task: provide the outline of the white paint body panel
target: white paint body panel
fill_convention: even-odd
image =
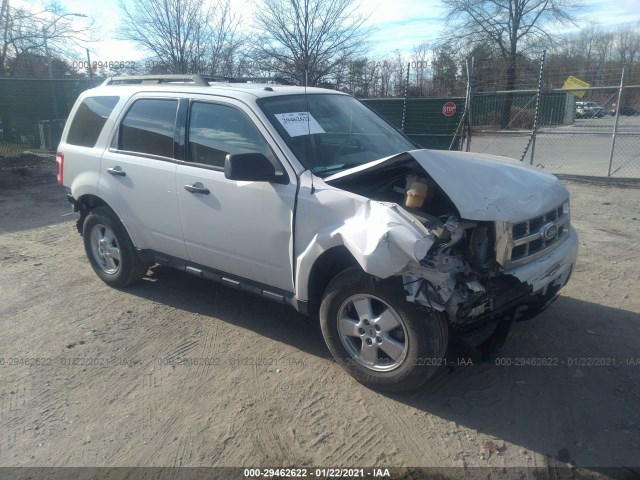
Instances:
[[[175,173],[177,164],[171,162],[121,153],[106,150],[102,159],[102,170],[98,189],[100,195],[122,220],[137,248],[154,250],[185,259],[186,255],[177,202]],[[120,167],[127,176],[111,176],[106,169]]]
[[[301,186],[298,199],[296,231],[296,270],[297,274],[296,291],[297,296],[304,300],[308,299],[308,281],[311,270],[315,262],[320,255],[331,248],[342,245],[346,247],[363,269],[372,275],[383,278],[398,274],[418,262],[415,252],[417,244],[432,243],[429,233],[424,227],[411,224],[387,204],[371,200],[362,196],[330,186],[317,177],[313,177],[313,194],[310,173],[306,172],[301,178]]]
[[[462,218],[479,221],[518,221],[533,217],[556,207],[569,197],[568,191],[556,177],[508,158],[487,155],[435,150],[416,150],[372,162],[365,165],[344,171],[324,179],[329,183],[333,180],[356,176],[360,173],[382,167],[388,164],[403,161],[410,157],[416,160],[420,165],[436,182],[449,197],[458,209]]]
[[[292,246],[292,221],[296,189],[295,184],[282,185],[263,182],[239,182],[226,179],[223,171],[211,170],[188,165],[179,165],[177,170],[178,200],[188,258],[192,262],[288,291],[293,291],[291,256]],[[210,194],[191,193],[184,189],[184,185],[193,185],[197,181],[210,190]]]
[[[569,197],[569,193],[561,182],[554,176],[524,165],[520,162],[503,157],[456,152],[425,150],[409,152],[434,179],[449,196],[459,210],[462,218],[480,221],[517,221],[533,217],[556,207]]]
[[[280,166],[289,178],[288,185],[263,182],[240,182],[226,179],[223,170],[214,170],[187,163],[178,165],[176,173],[177,198],[187,253],[187,257],[182,257],[195,263],[290,292],[294,291],[292,257],[293,243],[292,230],[297,182],[295,171],[288,162],[281,162]],[[284,159],[288,156],[282,151],[277,131],[267,128],[269,124],[259,117],[255,99],[250,96],[246,99],[253,107],[228,96],[190,95],[191,99],[235,108],[245,114],[279,159]],[[198,181],[211,191],[209,195],[188,192],[183,185],[192,185]]]

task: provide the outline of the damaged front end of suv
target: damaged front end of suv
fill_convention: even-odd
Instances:
[[[408,301],[444,313],[451,327],[470,343],[477,346],[487,341],[501,321],[530,318],[536,315],[553,301],[561,287],[567,282],[577,255],[577,235],[570,225],[569,196],[563,185],[553,176],[521,166],[505,158],[437,151],[416,150],[348,170],[324,179],[326,184],[370,199],[363,208],[368,214],[357,213],[354,220],[347,220],[339,235],[365,272],[380,278],[401,276]],[[415,231],[415,237],[408,233],[409,226]]]
[[[354,378],[373,388],[395,392],[415,389],[427,380],[441,364],[454,335],[487,352],[503,341],[514,319],[534,316],[548,305],[568,279],[577,255],[577,236],[569,224],[569,194],[557,178],[509,159],[477,154],[422,149],[367,108],[348,95],[315,91],[307,95],[265,96],[257,102],[289,154],[300,163],[292,239],[294,293],[303,311],[317,313],[327,345],[333,355]]]

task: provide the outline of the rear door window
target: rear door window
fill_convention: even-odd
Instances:
[[[103,128],[110,114],[119,100],[119,96],[103,96],[99,97],[89,97],[83,100],[76,113],[72,121],[67,138],[67,143],[73,145],[92,148],[94,147]]]
[[[121,123],[118,138],[118,150],[172,158],[174,154],[174,139],[176,116],[178,104],[178,99],[138,99],[129,109]]]

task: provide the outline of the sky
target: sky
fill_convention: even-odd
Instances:
[[[431,42],[439,38],[445,26],[444,12],[440,0],[360,0],[361,12],[368,17],[368,24],[375,29],[370,38],[372,46],[371,57],[383,57],[398,49],[410,57],[412,47],[422,42]],[[83,45],[90,50],[92,61],[137,61],[144,57],[144,53],[131,43],[115,39],[115,31],[120,21],[120,2],[125,0],[101,0],[97,2],[90,2],[86,0],[57,0],[67,13],[82,13],[95,20],[95,24],[100,41]],[[590,21],[596,21],[605,26],[613,26],[625,23],[640,21],[640,0],[583,0],[585,7],[579,16],[585,26]],[[234,10],[242,13],[246,23],[250,23],[251,12],[254,8],[251,0],[231,0]],[[48,0],[21,0],[33,8],[38,4],[43,5]],[[79,27],[88,20],[82,18],[74,18],[74,25]],[[78,60],[86,60],[86,55],[78,48]]]

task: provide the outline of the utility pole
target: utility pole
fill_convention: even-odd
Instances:
[[[42,26],[42,32],[44,41],[45,53],[47,59],[48,75],[50,85],[53,119],[58,119],[59,115],[58,112],[58,108],[53,80],[51,57],[50,51],[48,47],[48,34],[47,30],[45,26]]]
[[[90,57],[90,52],[88,48],[86,48],[87,61],[87,65],[89,77],[90,79],[90,85],[93,86],[93,72]]]
[[[59,116],[58,109],[53,81],[52,63],[51,54],[48,44],[48,31],[47,26],[43,25],[42,28],[42,32],[43,40],[47,62],[48,76],[50,82],[52,102],[53,119],[58,119]],[[81,17],[86,18],[86,14],[76,13],[69,13],[67,14],[61,15],[52,22],[49,26],[54,26],[61,19],[65,17]]]
[[[47,30],[45,26],[42,26],[42,33],[44,41],[45,53],[47,59],[48,71],[48,78],[51,80],[53,77],[52,72],[51,57],[50,52],[48,47],[47,34]]]

